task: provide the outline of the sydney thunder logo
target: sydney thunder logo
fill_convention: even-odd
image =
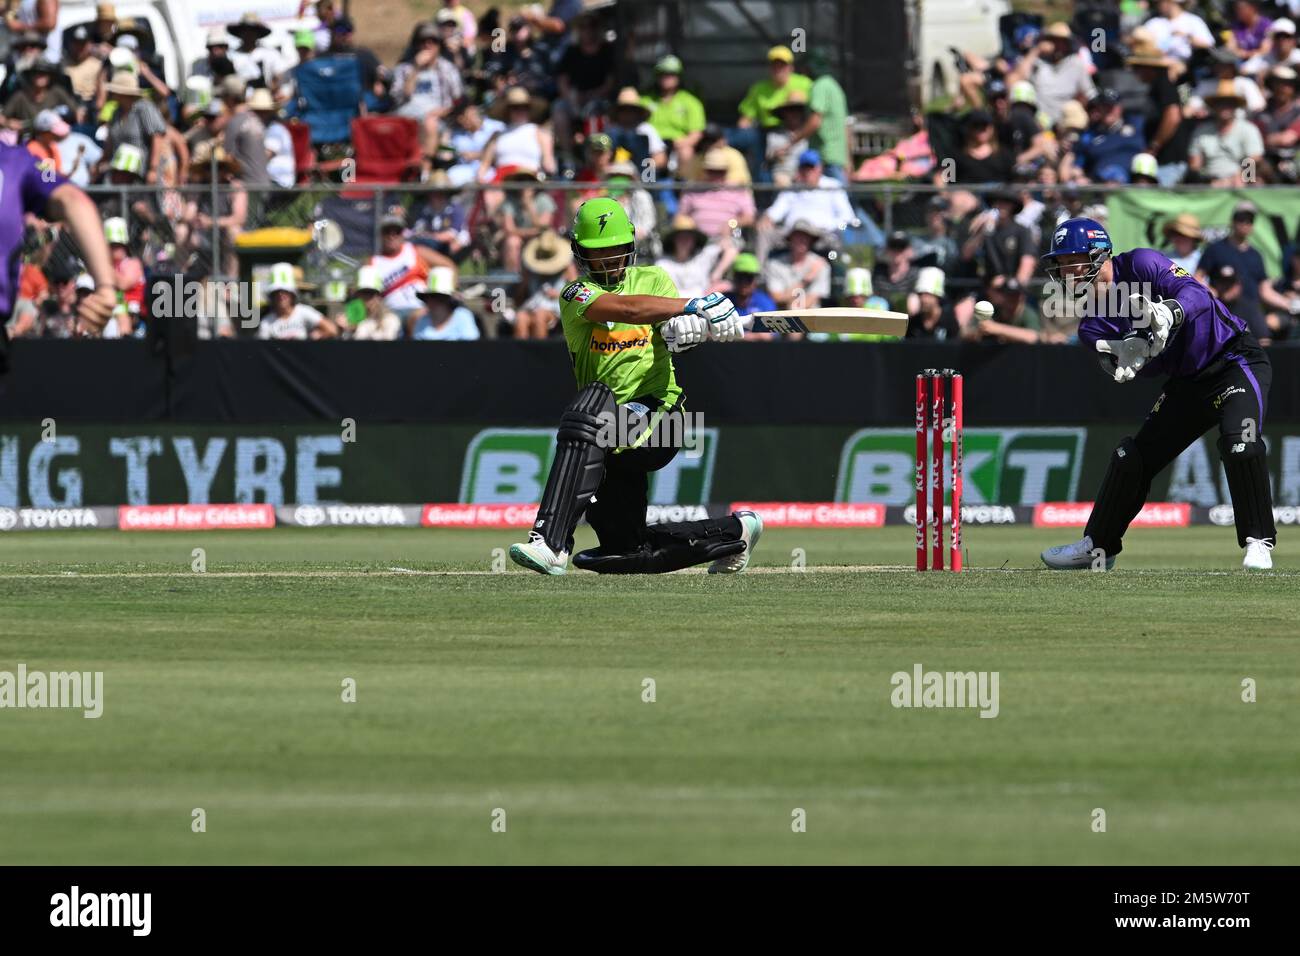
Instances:
[[[598,215],[597,219],[599,226],[599,231],[602,235],[607,223],[607,222],[611,217],[611,212]]]

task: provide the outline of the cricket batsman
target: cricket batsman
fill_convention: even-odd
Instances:
[[[1093,219],[1073,218],[1059,224],[1043,261],[1049,277],[1079,298],[1091,292],[1097,307],[1087,309],[1078,329],[1082,344],[1100,353],[1103,368],[1120,384],[1138,377],[1168,376],[1162,393],[1135,436],[1124,438],[1114,451],[1081,541],[1043,551],[1042,560],[1051,569],[1089,569],[1101,557],[1109,570],[1122,548],[1123,535],[1147,498],[1153,478],[1212,426],[1218,426],[1218,445],[1232,501],[1239,547],[1245,548],[1244,568],[1271,569],[1276,535],[1262,430],[1271,379],[1271,364],[1246,324],[1190,274],[1155,249],[1141,248],[1116,255],[1106,229]]]
[[[663,573],[710,561],[710,574],[743,572],[762,531],[762,522],[754,512],[744,511],[718,519],[646,526],[649,473],[667,466],[683,443],[664,440],[666,422],[683,420],[683,393],[675,379],[671,353],[684,351],[706,340],[728,342],[743,339],[745,322],[728,298],[718,293],[690,299],[678,297],[673,280],[659,267],[633,265],[635,230],[623,208],[612,198],[587,200],[576,212],[571,241],[575,259],[584,275],[560,292],[561,321],[579,390],[560,418],[555,456],[532,531],[525,542],[511,546],[510,556],[518,565],[545,574],[565,574],[577,524],[584,514],[599,539],[599,547],[574,555],[574,566],[602,573]]]

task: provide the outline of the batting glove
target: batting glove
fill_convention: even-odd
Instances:
[[[727,342],[742,339],[745,332],[745,324],[731,300],[723,294],[714,292],[702,297],[693,298],[687,304],[684,312],[688,315],[700,315],[708,321],[708,337],[714,341]]]
[[[1131,338],[1112,340],[1097,340],[1096,351],[1112,358],[1103,357],[1101,361],[1103,369],[1119,383],[1131,382],[1143,367],[1150,356],[1148,342],[1144,337],[1136,336]]]
[[[1181,309],[1176,300],[1166,300],[1154,301],[1139,293],[1135,293],[1130,296],[1129,302],[1132,324],[1135,329],[1146,329],[1149,348],[1147,357],[1154,357],[1164,350],[1170,337],[1176,329],[1182,318]]]
[[[670,352],[678,353],[691,349],[708,339],[708,322],[702,315],[681,315],[671,318],[660,326],[661,335]]]

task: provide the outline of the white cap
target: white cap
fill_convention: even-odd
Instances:
[[[1148,153],[1138,153],[1133,156],[1130,167],[1130,175],[1144,175],[1153,178],[1157,177],[1158,163],[1156,157]]]
[[[191,76],[185,81],[184,92],[184,101],[186,105],[203,108],[207,106],[212,100],[212,78],[207,76]]]
[[[426,287],[418,295],[423,296],[440,295],[455,296],[457,289],[454,269],[444,266],[435,266],[430,269]]]
[[[285,262],[271,264],[268,280],[267,290],[268,294],[280,291],[287,291],[292,293],[296,296],[298,292],[293,264]]]
[[[383,284],[379,269],[373,266],[362,266],[358,269],[355,287],[356,291],[368,290],[383,293]]]
[[[870,271],[861,267],[848,269],[845,274],[844,291],[846,296],[871,296],[873,292],[873,286]]]
[[[127,223],[123,217],[111,217],[103,221],[105,240],[110,244],[129,245],[129,233]]]
[[[1296,24],[1290,18],[1280,18],[1273,21],[1269,31],[1270,34],[1280,33],[1294,35],[1296,34]]]
[[[921,269],[918,273],[914,289],[915,293],[928,293],[943,299],[945,292],[945,274],[942,268],[930,266]]]
[[[134,71],[136,67],[137,57],[134,51],[123,46],[115,46],[109,53],[109,60],[114,72],[121,71]]]
[[[75,286],[76,290],[94,290],[95,283],[91,276],[87,273],[83,272],[76,277]]]
[[[219,45],[232,46],[236,44],[233,38],[223,27],[217,26],[209,28],[207,32],[206,45],[208,48]]]

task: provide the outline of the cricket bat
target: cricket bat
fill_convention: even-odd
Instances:
[[[760,332],[802,333],[811,332],[838,333],[865,333],[889,335],[901,337],[906,333],[908,322],[907,313],[873,309],[849,308],[821,308],[753,313],[749,318],[753,319],[753,331]]]

